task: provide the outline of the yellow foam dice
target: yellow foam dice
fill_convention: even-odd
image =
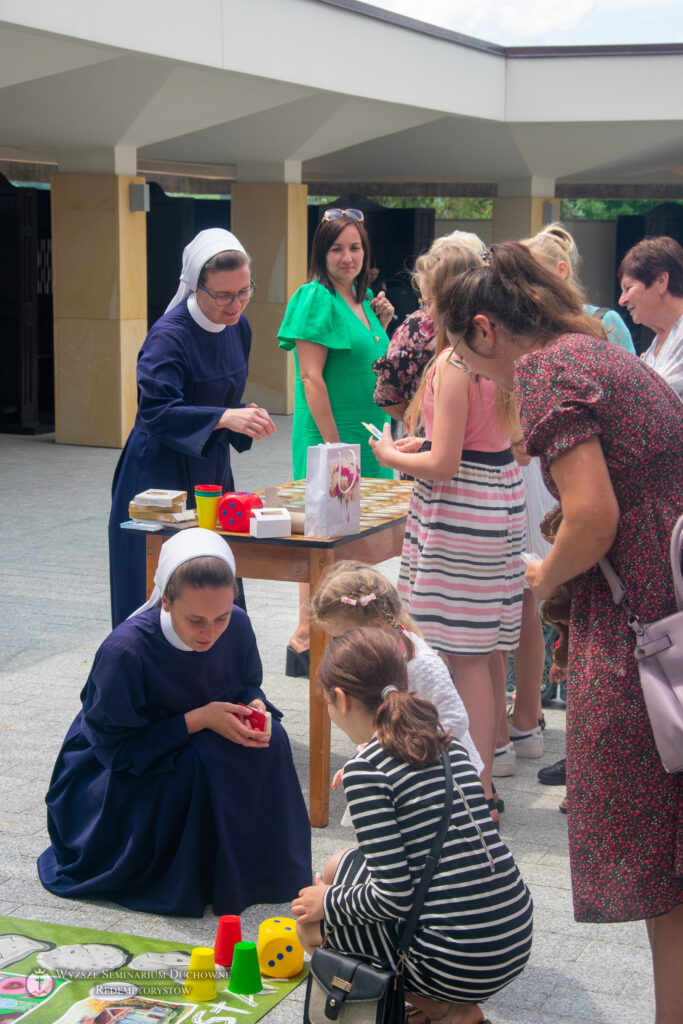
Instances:
[[[303,967],[304,951],[297,937],[295,919],[286,917],[278,917],[265,919],[259,926],[257,949],[260,970],[262,975],[278,978],[290,978],[300,973]]]

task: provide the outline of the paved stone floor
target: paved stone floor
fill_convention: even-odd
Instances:
[[[119,453],[113,450],[54,445],[54,436],[20,437],[0,434],[0,477],[6,505],[0,537],[0,914],[211,945],[217,920],[208,912],[203,920],[165,917],[131,912],[106,902],[72,902],[48,894],[38,882],[34,860],[46,845],[44,795],[60,743],[79,706],[79,695],[96,649],[110,628],[106,529],[111,479]],[[531,961],[522,976],[485,1006],[493,1024],[644,1024],[654,1018],[648,947],[643,923],[591,926],[575,924],[572,916],[565,819],[556,808],[564,790],[539,786],[535,778],[538,767],[563,755],[564,711],[558,703],[546,712],[545,751],[542,761],[518,760],[517,774],[498,785],[507,802],[501,829],[532,892],[535,904],[535,937]],[[283,711],[303,787],[307,795],[308,700],[306,684],[284,677],[284,649],[297,612],[295,584],[246,581],[246,595],[264,663],[266,692]],[[235,475],[240,487],[249,490],[290,479],[289,435],[292,419],[277,416],[278,434],[235,459]],[[350,831],[339,826],[343,810],[341,794],[332,794],[330,826],[313,830],[314,865],[321,868],[327,855],[350,841]],[[303,985],[267,1016],[268,1024],[300,1021]],[[243,915],[244,936],[255,939],[259,920],[288,908],[254,907]],[[333,770],[351,753],[350,741],[333,727]],[[397,559],[382,568],[391,579],[397,578]]]

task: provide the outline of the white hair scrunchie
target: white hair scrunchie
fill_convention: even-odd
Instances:
[[[239,251],[246,255],[246,251],[235,235],[231,232],[221,228],[210,228],[202,231],[186,246],[183,252],[182,265],[178,290],[166,309],[166,313],[185,300],[191,294],[196,291],[199,277],[202,268],[207,261],[224,251]]]
[[[159,605],[169,580],[174,572],[181,564],[198,557],[216,557],[227,563],[235,575],[236,570],[234,557],[230,548],[221,536],[210,530],[197,527],[180,531],[163,544],[154,578],[155,587],[148,601],[133,612],[128,618],[133,617],[148,609]]]
[[[381,697],[384,702],[391,692],[399,692],[398,688],[393,685],[385,686],[381,692]]]

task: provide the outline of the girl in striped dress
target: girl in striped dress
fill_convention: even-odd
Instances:
[[[416,625],[406,612],[396,589],[375,567],[357,561],[343,560],[328,568],[315,592],[311,606],[313,617],[329,637],[336,637],[355,627],[373,627],[393,632],[397,637],[406,659],[410,691],[430,701],[436,707],[442,729],[463,744],[473,765],[479,774],[483,769],[483,763],[469,733],[469,722],[466,709],[453,683],[447,665],[426,643]],[[333,779],[332,788],[336,789],[342,777],[342,770]]]
[[[508,652],[518,647],[521,619],[524,566],[521,557],[525,536],[524,492],[520,471],[511,451],[511,432],[517,424],[514,408],[490,380],[471,376],[454,354],[437,319],[436,352],[407,415],[412,427],[423,418],[428,445],[420,438],[408,436],[394,443],[387,429],[381,441],[370,441],[379,462],[415,477],[401,560],[398,590],[413,619],[418,623],[427,642],[445,657],[469,717],[471,735],[484,763],[482,780],[487,798],[494,799],[491,782],[496,726],[505,717],[505,660]],[[458,272],[481,265],[481,257],[468,248],[453,246],[446,249],[428,276],[417,278],[423,304],[433,318],[439,294]]]
[[[531,952],[532,901],[512,857],[493,826],[478,776],[461,746],[441,730],[435,706],[408,691],[406,662],[392,633],[367,626],[351,630],[329,643],[319,674],[331,719],[355,742],[368,744],[345,766],[343,783],[360,848],[340,852],[328,861],[323,878],[302,890],[292,904],[300,941],[309,952],[322,943],[347,953],[371,955],[395,969],[400,936],[443,812],[445,787],[441,750],[449,751],[453,777],[453,804],[450,824],[405,964],[406,996],[414,1011],[409,1024],[440,1020],[447,1024],[481,1024],[485,1017],[479,1005],[520,974]]]

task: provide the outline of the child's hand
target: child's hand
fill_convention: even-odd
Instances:
[[[334,775],[332,781],[331,788],[336,791],[342,782],[343,778],[343,768],[340,768]]]
[[[371,437],[369,443],[380,465],[390,467],[393,461],[393,457],[396,452],[396,447],[393,441],[389,424],[385,423],[383,429],[382,438],[378,440]]]
[[[550,669],[548,675],[548,679],[552,684],[557,685],[567,680],[567,670],[561,668],[557,665],[553,664]]]
[[[313,922],[323,920],[323,896],[329,885],[316,878],[316,885],[306,887],[300,890],[298,897],[294,899],[291,906],[292,914],[301,923]]]
[[[425,437],[417,437],[410,434],[396,440],[396,448],[400,451],[406,453],[412,453],[419,452],[425,441]]]

